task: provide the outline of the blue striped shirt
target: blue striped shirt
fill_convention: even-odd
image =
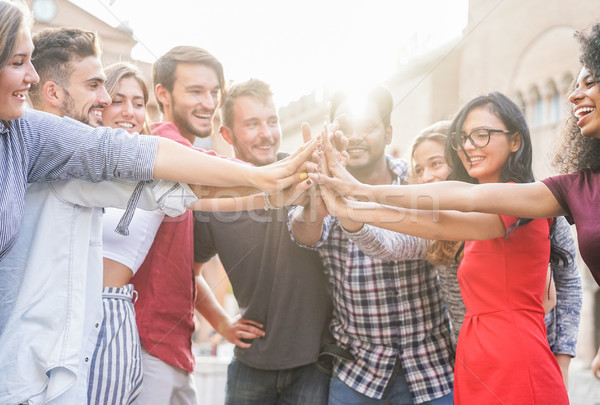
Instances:
[[[97,182],[103,180],[117,178],[145,180],[151,180],[158,142],[158,137],[135,134],[131,135],[123,130],[114,130],[106,127],[94,128],[66,117],[59,117],[39,111],[27,111],[23,117],[10,121],[9,127],[0,121],[0,261],[13,245],[23,218],[25,195],[28,183],[45,182],[75,178]]]

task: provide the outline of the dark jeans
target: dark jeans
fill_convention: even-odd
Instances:
[[[385,399],[375,399],[364,395],[356,391],[348,386],[336,376],[331,377],[329,396],[329,405],[413,405],[414,403],[406,381],[402,372],[400,372],[394,381],[389,382],[392,385]],[[453,404],[453,394],[452,392],[444,396],[421,404],[422,405],[449,405]]]
[[[326,405],[328,400],[329,376],[318,370],[315,364],[289,369],[272,371],[256,369],[245,365],[234,359],[228,368],[225,405],[305,405]]]

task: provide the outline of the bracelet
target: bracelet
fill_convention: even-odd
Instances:
[[[265,204],[264,210],[266,211],[270,209],[277,209],[270,201],[269,194],[264,192],[263,195],[264,200]]]

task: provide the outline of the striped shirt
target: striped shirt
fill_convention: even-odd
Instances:
[[[0,260],[5,256],[13,244],[23,218],[25,195],[28,183],[47,182],[72,178],[77,178],[96,182],[107,179],[117,178],[147,180],[151,179],[158,141],[156,137],[135,134],[131,135],[123,130],[114,130],[106,127],[94,128],[69,118],[62,118],[39,111],[27,111],[23,117],[10,121],[9,127],[0,121],[0,221]]]
[[[415,403],[427,402],[451,392],[453,383],[449,322],[440,297],[436,273],[433,267],[424,260],[427,244],[422,239],[368,226],[353,235],[344,232],[335,217],[325,217],[321,240],[312,247],[318,250],[327,272],[334,301],[334,318],[331,325],[331,331],[338,344],[353,353],[356,361],[336,360],[334,364],[334,373],[350,387],[366,396],[379,399],[384,397],[388,383],[394,379],[397,367],[401,367]],[[390,238],[402,240],[405,248],[402,260],[392,260],[386,261],[369,257],[361,250],[361,246],[368,250],[368,243],[378,244]],[[406,179],[407,165],[403,160],[388,160],[388,165],[396,177],[393,184],[399,184]]]

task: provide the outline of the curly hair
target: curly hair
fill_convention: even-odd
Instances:
[[[562,129],[562,142],[553,160],[553,166],[562,174],[570,173],[589,169],[593,170],[600,169],[600,140],[598,139],[585,137],[581,135],[581,131],[577,125],[577,119],[572,112],[570,116],[566,121]],[[579,59],[582,65],[592,76],[596,80],[600,80],[600,23],[596,23],[591,28],[587,35],[584,31],[576,31],[575,36],[580,45],[581,54]],[[600,86],[597,82],[596,86]]]

